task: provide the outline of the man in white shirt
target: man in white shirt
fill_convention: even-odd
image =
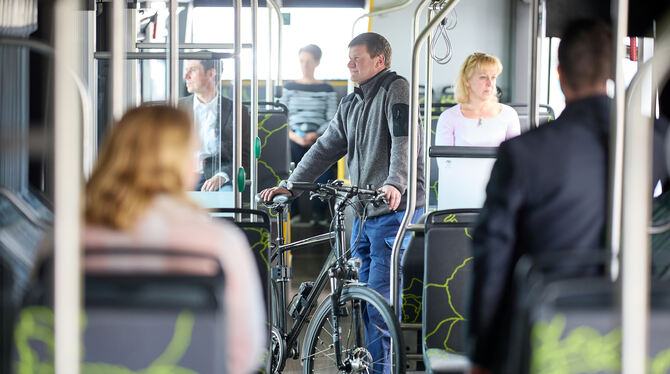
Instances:
[[[218,74],[219,60],[186,60],[184,78],[188,92],[192,94],[179,100],[179,108],[192,114],[196,132],[200,141],[200,148],[195,155],[198,167],[196,172],[200,174],[200,180],[196,189],[204,191],[217,191],[232,178],[232,112],[233,104],[231,100],[217,95],[216,84]],[[242,165],[248,170],[249,158],[249,126],[250,121],[248,111],[243,107],[242,115],[243,129]]]

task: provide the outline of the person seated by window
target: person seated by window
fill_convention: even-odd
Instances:
[[[181,98],[178,104],[179,108],[192,115],[193,122],[200,141],[200,147],[193,153],[198,163],[195,169],[200,178],[194,190],[209,191],[218,191],[224,184],[228,184],[233,176],[232,154],[233,150],[233,102],[219,94],[217,88],[220,60],[186,60],[184,76],[187,90],[191,95]],[[250,117],[247,109],[243,107],[242,114],[242,164],[245,170],[249,171],[250,155],[249,133],[250,129]]]
[[[498,102],[496,83],[497,78],[502,71],[502,65],[497,57],[480,52],[476,52],[467,57],[460,69],[456,83],[455,98],[458,103],[441,114],[437,123],[435,145],[450,146],[498,146],[504,141],[520,134],[520,122],[516,111],[511,107]]]
[[[85,228],[82,241],[86,248],[133,247],[180,250],[216,256],[220,259],[225,277],[224,311],[226,336],[225,338],[227,373],[250,373],[257,368],[264,350],[266,326],[264,321],[262,291],[256,266],[246,238],[233,224],[214,220],[187,198],[186,192],[197,182],[193,155],[198,148],[198,139],[188,114],[180,110],[165,106],[146,106],[129,110],[112,129],[86,187],[85,198]],[[153,264],[152,268],[169,272],[210,274],[210,269],[185,259],[177,262],[165,261]],[[86,269],[102,270],[106,267],[123,266],[133,267],[138,265],[102,261],[96,256],[85,261]]]
[[[337,96],[332,86],[320,80],[316,80],[314,76],[315,69],[319,65],[322,54],[321,48],[311,43],[299,50],[299,55],[302,77],[294,82],[290,82],[284,85],[283,95],[280,100],[289,110],[289,122],[290,128],[289,135],[291,150],[291,160],[297,165],[308,150],[326,130],[337,109]],[[314,213],[316,213],[316,221],[327,218],[327,205],[315,198],[313,204]],[[336,178],[335,165],[318,178],[316,183],[323,183]]]

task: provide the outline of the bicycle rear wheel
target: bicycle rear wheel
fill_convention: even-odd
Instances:
[[[341,343],[340,352],[345,368],[338,368],[333,340],[334,327],[331,302],[328,298],[319,308],[309,326],[304,343],[303,356],[303,373],[403,373],[405,369],[405,357],[402,348],[404,346],[398,321],[384,298],[375,291],[364,286],[354,285],[344,287],[340,299],[338,318],[340,327]],[[375,315],[374,322],[370,322],[364,327],[364,313]],[[387,347],[392,339],[392,348]]]

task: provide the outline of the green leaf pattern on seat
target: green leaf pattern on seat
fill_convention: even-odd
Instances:
[[[20,314],[18,323],[15,327],[14,340],[18,355],[18,359],[15,363],[15,372],[19,374],[54,374],[54,313],[50,308],[42,306],[31,306],[23,309]],[[163,353],[144,369],[134,371],[119,365],[83,362],[81,366],[82,374],[94,373],[99,374],[198,374],[194,371],[177,365],[182,358],[190,345],[195,319],[193,313],[187,310],[182,310],[177,316],[173,335],[168,345]],[[41,359],[30,343],[44,344],[47,348],[47,356]],[[86,327],[86,316],[82,313],[81,323],[83,331]]]

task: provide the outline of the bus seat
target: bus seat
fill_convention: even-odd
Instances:
[[[466,346],[466,300],[472,269],[471,229],[479,213],[479,209],[452,209],[433,212],[428,216],[425,227],[425,247],[424,258],[422,323],[424,359],[427,373],[461,373],[469,369],[468,360],[463,356]]]
[[[210,213],[222,213],[228,215],[238,213],[244,218],[241,220],[234,220],[234,222],[244,233],[252,250],[257,265],[263,288],[264,298],[266,302],[266,319],[268,328],[267,339],[269,345],[270,339],[270,329],[272,325],[272,313],[271,304],[267,301],[271,300],[271,283],[270,262],[271,250],[270,246],[271,226],[269,215],[263,211],[238,208],[216,208],[210,210]],[[260,372],[270,373],[270,355],[266,355],[267,359],[262,365]],[[255,221],[249,218],[252,217],[256,217]],[[268,352],[271,347],[268,345]]]
[[[517,103],[508,103],[504,105],[510,106],[517,111],[520,123],[520,128],[522,134],[530,129],[530,124],[529,119],[528,108],[527,104]],[[555,119],[555,113],[552,107],[544,104],[540,104],[539,109],[539,125],[547,124],[546,123]]]
[[[141,257],[157,257],[162,261],[193,259],[210,263],[215,270],[212,274],[170,273],[151,267],[137,268],[132,272],[117,268],[84,270],[84,311],[81,317],[83,346],[82,373],[107,371],[126,372],[138,371],[193,372],[207,373],[225,371],[224,346],[224,319],[222,306],[224,287],[224,275],[218,258],[186,251],[136,248],[85,249],[85,260],[102,256],[107,260],[120,260],[131,262]],[[53,256],[45,260],[39,268],[38,277],[17,320],[14,330],[14,346],[13,363],[15,372],[34,372],[53,367],[53,355],[54,321],[52,288],[53,260]]]
[[[652,279],[659,279],[670,280],[670,229],[664,231],[652,234],[651,239],[651,252],[652,272],[651,270]],[[662,226],[670,222],[670,195],[667,191],[653,201],[652,222],[653,226],[657,227]]]
[[[288,179],[291,157],[288,136],[288,109],[283,104],[277,103],[264,103],[262,102],[258,105],[270,105],[275,107],[272,109],[259,110],[258,129],[258,134],[261,144],[261,153],[258,162],[258,180],[257,190],[260,191],[263,189],[277,186],[281,180]]]
[[[513,326],[514,335],[510,345],[506,367],[509,372],[536,374],[550,372],[575,373],[583,372],[616,373],[620,371],[621,355],[621,334],[619,310],[616,304],[618,290],[615,284],[603,276],[574,277],[539,281],[540,277],[534,277],[532,286],[528,285],[523,299],[516,302],[515,320]],[[667,359],[670,349],[670,284],[666,281],[652,281],[649,326],[650,337],[648,351],[650,372],[665,373],[670,372],[670,363]]]
[[[421,315],[424,263],[424,232],[419,231],[415,231],[411,237],[401,259],[401,265],[400,269],[402,273],[401,300],[402,309],[401,322],[406,323],[420,323],[421,319]],[[419,218],[416,224],[425,224],[429,212]]]
[[[414,231],[402,256],[400,269],[401,275],[400,293],[401,319],[402,323],[421,324],[421,317],[423,285],[424,231]],[[416,354],[422,351],[421,336],[421,329],[404,329],[405,352],[409,354]],[[408,361],[408,371],[414,371],[419,369],[418,364]],[[424,224],[429,213],[426,213],[419,218],[417,224]]]
[[[10,360],[12,341],[12,328],[22,300],[29,286],[30,276],[34,269],[36,254],[40,244],[51,227],[52,213],[37,199],[28,195],[19,195],[6,188],[0,188],[0,373],[10,373]]]

